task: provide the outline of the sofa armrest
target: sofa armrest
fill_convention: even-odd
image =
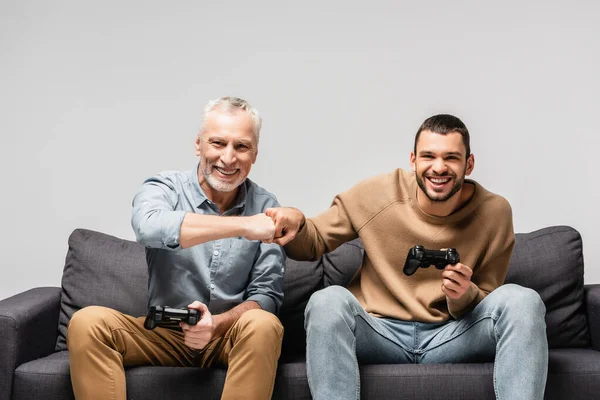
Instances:
[[[13,376],[16,368],[23,363],[51,354],[54,350],[56,343],[60,305],[61,287],[38,287],[0,301],[0,368],[0,400],[9,400],[12,395]]]
[[[600,284],[589,284],[584,286],[585,300],[588,325],[592,348],[596,350],[600,351]]]

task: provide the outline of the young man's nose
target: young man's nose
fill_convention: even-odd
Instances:
[[[434,172],[440,174],[446,171],[447,169],[446,163],[445,162],[443,158],[436,158],[433,163],[432,168]]]

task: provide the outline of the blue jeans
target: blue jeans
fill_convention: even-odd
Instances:
[[[497,400],[543,399],[547,373],[548,355],[545,319],[545,307],[536,291],[513,284],[507,284],[498,288],[491,293],[469,313],[459,319],[441,323],[421,323],[374,317],[368,314],[348,290],[339,286],[331,286],[313,294],[305,310],[305,327],[307,334],[307,369],[308,381],[313,400],[360,399],[359,364],[434,363],[487,362],[494,360],[494,386]]]

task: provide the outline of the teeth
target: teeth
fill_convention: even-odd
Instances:
[[[451,179],[447,178],[443,179],[429,178],[433,183],[439,184],[448,182]]]
[[[237,171],[237,169],[236,169],[229,171],[221,169],[222,168],[215,167],[219,172],[225,175],[232,175],[236,173]]]

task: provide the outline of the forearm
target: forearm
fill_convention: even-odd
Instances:
[[[227,331],[239,318],[244,312],[254,309],[261,309],[260,305],[254,301],[245,301],[232,309],[224,313],[216,315],[213,315],[213,319],[214,329],[213,337],[220,337],[224,335]]]
[[[206,215],[190,213],[186,213],[181,225],[179,242],[182,248],[188,248],[203,243],[224,238],[238,236],[245,236],[246,233],[247,217],[226,217],[214,215]]]

